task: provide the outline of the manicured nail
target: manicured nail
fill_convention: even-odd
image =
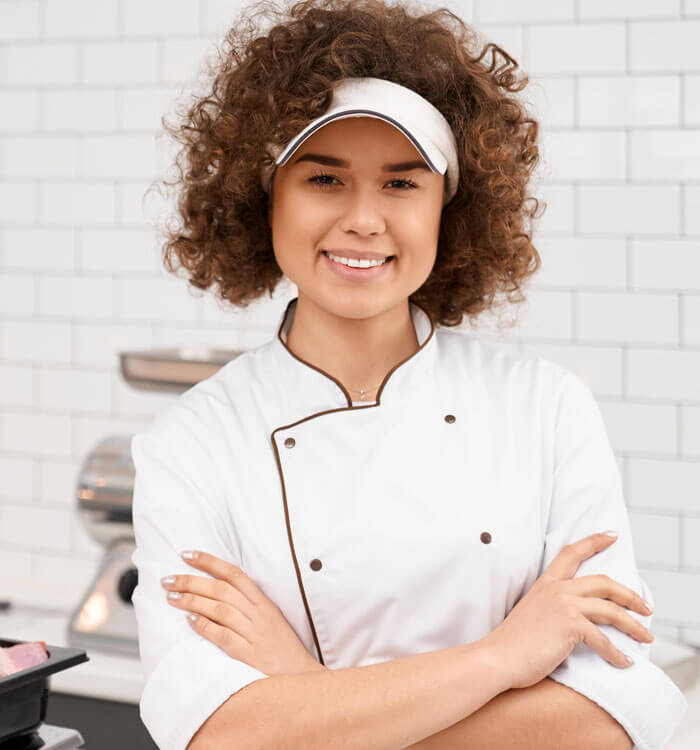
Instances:
[[[625,662],[629,665],[633,664],[634,662],[634,660],[626,654],[623,653],[623,655]]]
[[[618,532],[613,530],[609,530],[601,533],[612,537],[616,537],[618,536]]]
[[[653,611],[653,609],[645,599],[644,602],[644,603],[647,609],[648,613],[652,613]]]
[[[190,550],[186,550],[181,553],[181,555],[184,559],[193,560],[197,558],[199,552]]]
[[[188,620],[193,623],[196,622],[198,615],[197,615],[193,613],[188,613],[187,616]]]
[[[170,585],[174,583],[175,581],[175,576],[173,575],[169,575],[161,578],[161,583],[165,585]]]

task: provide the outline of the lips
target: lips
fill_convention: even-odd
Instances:
[[[369,280],[374,279],[385,273],[387,268],[391,266],[395,256],[390,256],[381,263],[364,267],[359,267],[347,265],[341,262],[333,260],[326,251],[322,251],[322,254],[325,258],[331,272],[343,278],[351,280]]]

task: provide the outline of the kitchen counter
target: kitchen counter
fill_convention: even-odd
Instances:
[[[101,652],[95,649],[86,649],[90,661],[69,668],[50,677],[50,689],[57,692],[138,704],[144,683],[140,662],[136,658]],[[650,652],[651,660],[664,669],[685,694],[690,708],[674,737],[665,750],[697,750],[700,744],[700,650],[657,635]],[[0,637],[22,640],[42,640],[55,646],[71,646],[66,637],[69,613],[19,606],[0,614]]]
[[[90,660],[49,676],[50,690],[71,694],[138,704],[145,683],[139,659],[99,651],[91,647],[85,650]],[[14,607],[7,611],[0,612],[0,637],[25,641],[44,640],[48,645],[71,646],[67,638],[67,629],[70,613],[27,607]]]

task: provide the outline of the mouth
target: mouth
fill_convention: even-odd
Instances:
[[[349,279],[371,279],[384,273],[393,263],[395,256],[387,256],[384,261],[378,264],[374,262],[368,266],[366,260],[363,265],[357,266],[351,266],[333,258],[325,250],[321,252],[326,260],[325,264],[334,272],[342,277]]]

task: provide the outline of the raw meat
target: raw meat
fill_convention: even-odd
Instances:
[[[26,642],[7,647],[0,647],[0,678],[13,674],[17,672],[46,661],[49,657],[44,640],[34,642]]]

